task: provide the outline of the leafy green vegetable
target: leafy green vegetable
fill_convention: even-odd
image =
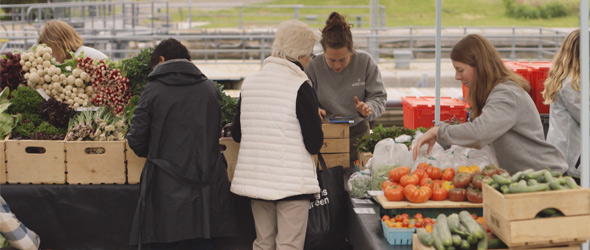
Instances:
[[[223,85],[216,83],[220,93],[221,97],[221,113],[222,111],[221,127],[225,126],[227,124],[232,122],[237,110],[237,100],[234,99],[223,91]]]
[[[131,120],[134,112],[136,108],[140,98],[140,95],[134,95],[130,100],[128,105],[123,109],[123,113],[127,124],[127,127],[130,128],[131,126]]]
[[[359,151],[364,152],[373,152],[376,144],[380,141],[386,138],[391,138],[395,139],[397,137],[401,135],[408,135],[414,137],[417,130],[424,132],[427,130],[425,128],[421,127],[415,130],[403,127],[392,126],[392,127],[385,128],[380,124],[371,131],[374,131],[370,134],[360,138],[357,142],[359,146],[358,147]],[[409,147],[413,142],[409,141],[404,143]]]
[[[147,81],[147,76],[151,73],[152,69],[150,65],[150,60],[154,49],[153,47],[141,50],[135,57],[124,59],[119,61],[118,66],[121,70],[123,74],[129,79],[129,83],[131,91],[134,95],[138,95],[142,93],[143,88]]]
[[[350,190],[350,196],[353,198],[370,198],[370,196],[367,191],[370,189],[371,185],[371,177],[370,175],[366,175],[360,172],[356,172],[351,175],[351,176],[348,181],[349,186]]]
[[[11,100],[12,104],[8,109],[8,113],[12,114],[25,113],[35,113],[40,104],[43,100],[43,97],[35,90],[31,88],[23,86],[19,86],[17,90],[12,91],[11,95],[13,96]]]

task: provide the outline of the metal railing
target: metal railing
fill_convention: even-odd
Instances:
[[[373,51],[379,62],[397,62],[401,60],[426,59],[434,60],[435,27],[384,27],[384,8],[380,6],[379,27],[369,28],[369,6],[315,6],[293,5],[205,5],[194,3],[152,1],[140,2],[103,0],[99,1],[68,2],[45,4],[32,4],[0,5],[5,14],[0,15],[0,41],[3,51],[21,48],[25,49],[33,45],[37,39],[40,26],[49,19],[60,19],[70,23],[83,38],[87,44],[101,50],[115,60],[129,57],[138,52],[139,48],[153,46],[159,41],[171,37],[185,41],[195,59],[201,59],[206,62],[215,63],[221,59],[236,59],[240,63],[249,62],[259,63],[270,54],[272,42],[274,38],[274,25],[283,20],[296,18],[319,28],[331,10],[336,10],[348,16],[349,22],[354,23],[353,34],[356,47],[362,50]],[[444,27],[442,31],[442,49],[443,57],[460,38],[469,33],[479,33],[485,35],[497,48],[503,58],[516,59],[546,60],[552,58],[564,37],[573,29],[565,30],[530,27]],[[268,20],[251,18],[255,15],[262,15],[260,11],[276,13]],[[396,50],[408,51],[412,56],[408,58],[394,58]]]

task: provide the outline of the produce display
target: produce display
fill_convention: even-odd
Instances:
[[[434,246],[436,250],[455,249],[472,249],[485,250],[490,246],[490,242],[488,241],[487,230],[483,218],[473,215],[466,211],[462,211],[458,213],[453,213],[448,216],[444,214],[439,214],[436,219],[433,229],[430,233],[425,229],[417,229],[417,236],[421,243],[426,246]],[[494,248],[501,244],[497,242],[492,242]]]
[[[499,191],[505,194],[512,193],[519,193],[543,191],[553,190],[574,189],[578,189],[579,187],[573,178],[569,176],[562,177],[559,173],[552,172],[548,170],[539,170],[535,171],[532,169],[528,169],[523,171],[520,171],[511,176],[507,173],[493,174],[491,179],[487,181],[487,184]]]
[[[468,201],[474,203],[483,203],[482,188],[482,184],[487,182],[492,179],[491,175],[498,173],[505,173],[505,170],[493,165],[486,166],[483,171],[478,171],[479,167],[475,166],[461,168],[456,175],[453,168],[447,168],[443,170],[426,163],[420,163],[416,169],[412,172],[410,168],[405,166],[394,168],[389,172],[389,179],[382,182],[381,187],[388,201],[398,201],[407,200],[414,203],[422,203],[428,200],[439,201],[448,199],[452,201]]]
[[[432,232],[433,226],[436,222],[436,221],[429,217],[424,217],[421,213],[417,213],[411,218],[407,213],[403,213],[392,217],[386,215],[382,216],[382,220],[386,225],[387,227],[394,228],[422,228],[428,232]]]

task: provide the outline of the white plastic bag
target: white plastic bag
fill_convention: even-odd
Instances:
[[[412,153],[408,149],[406,145],[402,143],[395,143],[392,138],[386,138],[376,144],[372,159],[372,179],[371,190],[380,190],[382,182],[388,179],[389,170],[399,166],[411,166],[413,162],[412,159]]]

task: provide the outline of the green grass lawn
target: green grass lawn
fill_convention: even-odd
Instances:
[[[442,26],[522,26],[549,27],[570,27],[579,26],[577,10],[580,0],[560,0],[572,9],[572,14],[566,17],[547,19],[520,19],[505,16],[505,8],[502,0],[443,0],[442,5]],[[371,0],[326,0],[322,1],[314,0],[276,0],[258,4],[251,4],[242,10],[242,19],[246,25],[264,26],[270,24],[275,24],[283,20],[294,18],[294,8],[257,8],[252,6],[287,5],[301,5],[306,7],[299,9],[299,20],[307,20],[311,27],[322,27],[325,20],[331,11],[337,11],[347,16],[349,22],[356,24],[357,16],[361,17],[363,26],[368,27],[370,15],[369,8],[326,8],[330,6],[369,6]],[[436,26],[436,0],[381,0],[380,5],[385,6],[386,18],[386,27],[415,26]],[[239,8],[231,8],[220,10],[212,10],[192,8],[193,22],[209,22],[204,28],[235,27],[238,22]],[[188,10],[184,8],[180,10],[170,10],[174,13],[173,21],[187,20]],[[516,0],[521,2],[536,3],[531,0]],[[309,17],[315,17],[315,21],[310,21]],[[187,0],[175,0],[182,3]],[[537,3],[542,0],[535,0]]]

